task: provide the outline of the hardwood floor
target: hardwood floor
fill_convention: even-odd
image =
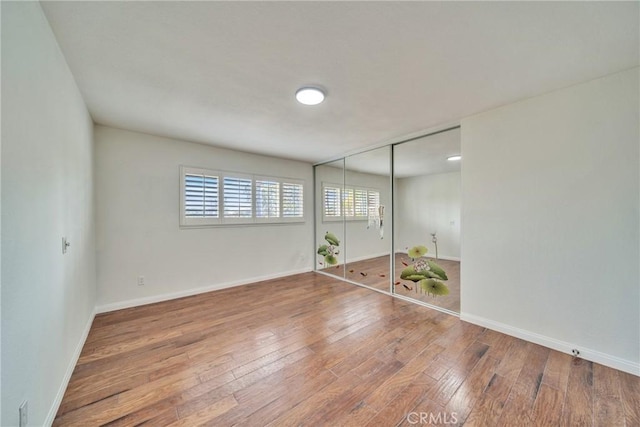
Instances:
[[[400,279],[401,272],[405,267],[403,263],[411,264],[410,260],[406,254],[396,253],[396,272],[394,276],[394,289],[397,294],[421,301],[459,313],[460,309],[460,262],[440,259],[436,261],[446,272],[449,279],[446,283],[450,290],[450,295],[436,297],[420,292],[412,282]],[[388,256],[381,256],[351,263],[345,266],[328,267],[321,271],[378,289],[389,292],[389,273],[390,269]]]
[[[464,322],[455,317],[345,283],[320,274],[309,273],[101,315],[97,315],[53,425],[60,426],[166,426],[266,426],[358,426],[441,425],[488,426],[561,425],[640,426],[640,378]]]

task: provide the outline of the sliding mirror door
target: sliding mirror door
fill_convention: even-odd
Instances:
[[[342,197],[343,211],[345,220],[346,240],[349,243],[345,254],[346,258],[345,277],[351,281],[386,292],[390,292],[390,252],[392,236],[391,219],[391,181],[390,146],[388,146],[345,157],[345,179]]]
[[[395,145],[393,149],[394,167],[395,278],[394,293],[454,312],[460,313],[460,221],[461,181],[460,177],[461,161],[447,159],[460,154],[460,128],[451,130]]]
[[[343,278],[345,277],[344,260],[346,249],[345,229],[344,218],[342,211],[342,197],[344,186],[344,158],[331,162],[315,166],[315,192],[316,196],[315,209],[316,270]]]

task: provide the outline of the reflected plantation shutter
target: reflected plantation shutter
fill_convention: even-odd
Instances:
[[[354,190],[351,188],[345,188],[343,191],[343,198],[342,200],[344,213],[345,217],[350,218],[354,216]]]
[[[283,182],[282,185],[282,216],[285,218],[303,218],[303,185],[299,184]]]
[[[324,189],[323,200],[324,198],[324,216],[331,218],[339,218],[341,215],[341,207],[340,194],[341,196],[340,188],[325,186]]]
[[[376,190],[360,187],[342,187],[338,184],[323,183],[322,189],[323,205],[323,218],[326,220],[335,220],[343,218],[347,220],[356,221],[367,220],[374,210],[376,213],[380,202],[380,193]]]
[[[366,218],[368,213],[367,204],[368,203],[367,190],[355,189],[355,197],[354,201],[355,205],[355,216],[357,217]]]
[[[368,191],[368,207],[371,211],[372,208],[376,210],[376,211],[380,204],[380,193],[377,191]]]

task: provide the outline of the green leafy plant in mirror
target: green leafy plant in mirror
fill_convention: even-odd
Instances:
[[[336,256],[339,254],[339,246],[340,242],[338,238],[333,234],[327,231],[324,238],[327,244],[321,244],[317,250],[317,254],[324,257],[324,263],[327,265],[335,265],[338,261]]]
[[[442,282],[448,280],[446,273],[438,264],[433,261],[422,257],[428,252],[426,246],[416,246],[408,250],[408,255],[411,259],[413,265],[407,265],[405,269],[401,272],[401,279],[414,282],[416,289],[420,288],[424,292],[436,296],[449,295],[449,288]]]

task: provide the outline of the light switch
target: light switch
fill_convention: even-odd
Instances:
[[[67,241],[66,237],[62,237],[62,253],[65,254],[66,254],[67,251],[70,245],[71,244]]]

